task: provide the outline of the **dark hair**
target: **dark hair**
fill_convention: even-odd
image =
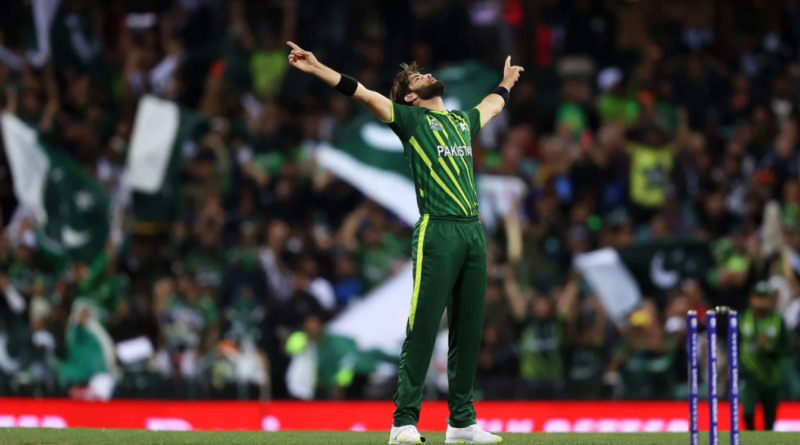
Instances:
[[[403,105],[408,105],[404,97],[410,93],[410,78],[412,75],[420,73],[420,68],[415,61],[410,64],[401,64],[403,70],[396,75],[390,94],[390,99],[394,102]]]

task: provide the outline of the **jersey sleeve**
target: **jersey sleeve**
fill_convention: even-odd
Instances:
[[[477,133],[482,129],[481,111],[476,107],[464,112],[463,112],[467,120],[469,127],[471,136]]]
[[[392,102],[392,112],[391,119],[385,122],[393,131],[397,136],[404,140],[408,139],[408,136],[416,129],[416,117],[414,107],[410,106],[402,105]]]

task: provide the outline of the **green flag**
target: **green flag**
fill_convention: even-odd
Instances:
[[[595,293],[600,297],[611,319],[620,324],[624,324],[625,318],[641,301],[644,296],[651,297],[679,286],[684,280],[692,278],[704,280],[715,268],[715,260],[710,243],[688,240],[667,240],[641,243],[621,249],[606,248],[578,256],[575,260],[576,267]]]
[[[40,226],[40,235],[44,235],[50,241],[47,248],[60,250],[67,260],[89,263],[104,249],[110,227],[109,199],[98,180],[89,174],[71,157],[58,148],[51,146],[34,130],[12,115],[3,113],[2,120],[3,140],[11,169],[16,197],[20,205],[33,211]]]
[[[665,241],[654,241],[635,245],[618,250],[621,261],[632,274],[644,295],[651,295],[676,288],[685,280],[690,278],[705,279],[715,267],[715,261],[710,243],[691,240],[669,240]]]
[[[126,162],[125,177],[126,185],[131,188],[132,211],[134,220],[133,233],[145,235],[168,232],[178,216],[180,189],[180,177],[184,167],[184,145],[192,140],[195,129],[205,120],[199,114],[183,108],[172,102],[145,95],[140,101],[134,125],[130,149]]]
[[[92,24],[89,18],[83,15],[72,11],[69,2],[61,2],[56,10],[49,29],[49,46],[52,50],[51,59],[54,66],[61,68],[69,67],[81,72],[86,72],[97,64],[101,50],[100,45],[92,36]],[[34,10],[37,16],[40,14]],[[54,13],[50,10],[49,14]]]

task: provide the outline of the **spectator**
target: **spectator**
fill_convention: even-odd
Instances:
[[[299,273],[309,278],[307,292],[315,298],[323,310],[328,311],[332,311],[336,305],[336,298],[334,289],[330,282],[319,275],[318,265],[316,260],[312,256],[307,256],[300,259]]]
[[[260,327],[266,315],[263,303],[257,300],[252,289],[245,285],[239,287],[231,305],[225,312],[225,317],[229,327],[223,336],[227,338],[240,339],[247,339],[252,342],[260,340],[262,335]]]
[[[742,395],[745,422],[749,430],[755,430],[755,409],[758,404],[763,405],[765,430],[773,431],[780,397],[783,363],[790,351],[789,337],[782,318],[775,310],[775,295],[766,282],[759,282],[751,292],[749,309],[741,315],[740,329],[742,337],[742,377],[746,384]]]
[[[240,224],[240,231],[237,244],[230,249],[227,255],[227,263],[232,268],[244,273],[248,273],[256,271],[259,267],[257,229],[257,224],[249,221]]]
[[[283,307],[283,314],[281,318],[281,324],[290,329],[295,329],[302,325],[308,316],[315,316],[321,318],[325,315],[325,311],[318,300],[308,292],[312,277],[308,275],[306,271],[299,271],[292,276],[293,292],[286,302]]]
[[[624,390],[626,398],[641,399],[653,398],[660,399],[669,399],[673,397],[674,384],[676,377],[673,371],[673,365],[675,358],[675,352],[678,346],[671,338],[666,336],[662,328],[657,322],[655,304],[645,304],[642,308],[634,312],[630,318],[630,327],[624,335],[623,343],[619,348],[607,370],[606,381],[615,381],[608,377],[620,371],[622,379],[618,383],[624,382]]]
[[[403,247],[402,241],[390,232],[384,231],[387,226],[386,217],[381,210],[362,207],[352,213],[342,225],[341,236],[343,246],[350,252],[358,256],[361,264],[361,275],[367,289],[371,289],[395,272],[399,266],[402,257]]]
[[[222,232],[224,225],[224,212],[218,199],[210,199],[194,224],[194,235],[197,240],[197,244],[189,249],[185,258],[185,272],[193,277],[198,286],[204,291],[216,295],[223,284],[228,268],[227,259],[222,249]]]
[[[524,385],[518,394],[525,398],[562,398],[565,385],[565,371],[563,361],[565,352],[568,315],[577,295],[577,291],[574,286],[567,287],[559,293],[556,302],[550,297],[525,295],[519,291],[514,277],[510,270],[505,274],[506,292],[516,323],[520,339],[518,356],[521,376]]]
[[[163,372],[191,377],[195,377],[198,358],[205,352],[215,345],[219,330],[219,317],[218,310],[213,300],[201,293],[192,279],[186,275],[182,275],[177,278],[173,291],[173,283],[166,281],[160,282],[157,291],[163,301],[157,309],[160,327],[165,339],[166,350],[168,359],[167,367]]]
[[[341,255],[336,262],[336,281],[334,287],[336,302],[338,307],[344,307],[353,300],[362,296],[364,291],[364,283],[359,275],[355,260],[350,255]]]
[[[251,73],[253,80],[253,90],[258,96],[267,97],[275,97],[278,93],[284,77],[288,69],[287,52],[282,42],[294,40],[295,18],[296,3],[292,0],[282,2],[283,14],[282,33],[279,38],[274,30],[264,29],[260,30],[257,47],[253,53],[251,60]],[[235,2],[232,6],[232,18],[235,22],[234,29],[247,27],[247,22],[242,2]]]
[[[69,387],[74,386],[82,387],[88,385],[90,391],[95,390],[103,384],[97,384],[99,375],[110,375],[112,379],[117,372],[117,368],[112,339],[95,317],[90,304],[84,301],[78,300],[74,304],[67,333],[66,342],[67,359],[59,366],[58,373],[61,384]],[[106,398],[101,394],[96,394],[97,397]]]

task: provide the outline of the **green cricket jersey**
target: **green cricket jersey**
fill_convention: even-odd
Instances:
[[[473,169],[472,137],[481,129],[481,120],[480,111],[476,108],[466,111],[453,111],[443,112],[392,103],[392,118],[387,124],[402,141],[415,183],[418,207],[421,215],[441,216],[470,217],[478,216],[479,211]]]
[[[768,385],[777,386],[781,384],[781,360],[791,355],[791,349],[788,334],[781,313],[774,311],[762,319],[756,319],[752,310],[749,309],[739,316],[741,374],[746,378],[751,378],[760,383]],[[763,335],[767,340],[766,345],[759,344],[759,339]]]

